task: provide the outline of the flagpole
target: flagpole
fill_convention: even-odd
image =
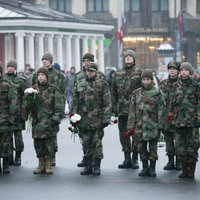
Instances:
[[[122,24],[122,6],[123,8],[122,4],[122,0],[118,0],[118,26],[117,28],[119,33],[120,33],[120,29]],[[119,39],[118,41],[118,68],[122,68],[122,47],[123,49],[122,44],[122,43]]]

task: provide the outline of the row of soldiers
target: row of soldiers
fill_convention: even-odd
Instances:
[[[34,146],[39,162],[39,166],[46,170],[49,175],[53,173],[52,165],[53,167],[55,164],[55,156],[58,148],[57,141],[57,135],[65,105],[66,89],[65,77],[60,71],[56,70],[52,67],[53,57],[51,53],[45,53],[42,58],[43,67],[41,68],[33,75],[32,86],[38,92],[34,99],[29,95],[24,93],[26,88],[26,80],[17,73],[17,62],[12,58],[7,64],[7,73],[3,74],[3,67],[0,65],[0,104],[2,108],[0,112],[0,157],[3,161],[2,168],[0,162],[0,170],[5,174],[9,174],[9,168],[8,166],[13,164],[17,166],[21,165],[21,153],[23,152],[24,146],[22,132],[25,128],[25,123],[31,116],[32,122],[32,136],[34,140]],[[37,168],[34,172],[36,174],[41,172],[41,170]],[[15,158],[13,162],[13,150],[15,153]],[[13,137],[15,146],[12,146],[13,142]]]
[[[170,62],[167,67],[169,72],[169,77],[160,83],[159,88],[155,88],[154,77],[151,70],[142,70],[136,67],[135,60],[135,52],[129,49],[124,56],[124,67],[113,74],[111,90],[111,94],[104,78],[98,70],[96,64],[93,64],[93,55],[87,54],[83,70],[76,75],[78,80],[75,84],[71,114],[78,114],[85,117],[80,121],[79,130],[79,135],[81,139],[83,148],[83,159],[77,166],[86,168],[81,173],[81,175],[87,175],[92,174],[97,175],[101,174],[100,168],[101,160],[103,157],[102,145],[103,133],[103,129],[109,124],[111,115],[118,117],[119,136],[124,156],[124,161],[117,167],[120,169],[132,168],[139,169],[138,158],[138,152],[143,166],[139,176],[156,176],[156,162],[158,159],[157,144],[162,130],[166,143],[166,150],[169,161],[163,169],[168,170],[176,169],[179,170],[182,168],[182,172],[179,177],[183,178],[187,177],[194,178],[195,167],[198,159],[198,153],[199,143],[197,131],[200,124],[200,119],[199,84],[192,79],[193,70],[191,64],[187,62],[180,64],[174,61]],[[176,157],[176,165],[174,162],[174,157]]]

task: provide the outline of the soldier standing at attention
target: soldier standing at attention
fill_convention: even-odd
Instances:
[[[85,168],[81,173],[81,175],[90,175],[88,174],[100,175],[101,173],[100,168],[101,160],[103,157],[102,139],[103,137],[102,133],[104,128],[109,124],[111,116],[111,99],[109,89],[107,82],[101,79],[97,78],[97,66],[94,62],[86,69],[86,78],[78,82],[75,86],[73,96],[73,100],[71,114],[78,114],[82,117],[79,126],[79,131],[81,132],[83,149],[86,150],[85,155],[87,157],[86,161],[87,161]]]
[[[13,132],[11,136],[11,140],[13,145],[13,150],[15,150],[15,156],[14,165],[16,166],[20,166],[21,164],[21,153],[23,152],[24,148],[24,143],[23,141],[22,130],[26,129],[25,128],[25,122],[21,117],[22,101],[26,87],[26,79],[18,75],[17,70],[17,62],[13,59],[12,59],[8,61],[7,66],[7,74],[5,74],[5,77],[13,83],[17,89],[18,97],[17,95],[18,107],[18,111],[15,117],[14,123],[12,128],[13,130]],[[9,164],[12,165],[13,163],[13,152],[9,159]],[[13,140],[13,136],[14,138],[14,143]]]
[[[90,53],[86,53],[83,57],[82,59],[83,69],[77,73],[76,73],[75,77],[74,84],[75,85],[79,82],[87,77],[86,72],[87,68],[89,67],[91,63],[94,63],[94,55]],[[83,153],[83,158],[81,162],[76,165],[79,167],[85,167],[87,162],[87,158],[85,154],[86,154],[87,150],[88,149],[83,149],[85,148],[84,146],[82,147]],[[99,79],[97,78],[104,80],[106,80],[105,76],[102,72],[98,71],[96,73],[96,79]],[[82,141],[82,134],[83,133],[79,132],[79,136]],[[102,133],[99,134],[104,134],[104,131],[102,130],[98,130]],[[71,111],[68,112],[71,113]]]
[[[116,118],[117,116],[119,120],[118,124],[120,141],[121,144],[125,159],[122,164],[118,165],[118,168],[122,169],[125,168],[130,168],[137,169],[139,168],[138,161],[138,150],[137,145],[134,141],[134,138],[131,142],[131,137],[124,137],[124,133],[127,132],[127,127],[128,117],[130,98],[133,91],[138,88],[141,87],[141,70],[137,69],[136,70],[135,61],[135,52],[131,50],[129,50],[125,53],[124,60],[125,64],[123,68],[114,73],[113,78],[111,89],[112,103],[112,111]],[[131,151],[132,153],[132,162],[131,159]]]
[[[66,83],[65,78],[63,73],[53,68],[53,64],[52,66],[53,60],[53,56],[50,52],[46,52],[42,57],[43,68],[44,67],[48,69],[48,81],[49,83],[54,85],[59,91],[61,95],[62,99],[62,104],[63,108],[62,115],[65,108],[66,94]],[[59,128],[60,122],[54,125],[56,126],[53,127],[54,133],[54,153],[52,163],[53,166],[57,165],[56,164],[56,152],[58,151],[57,138],[57,133],[59,132]],[[37,73],[35,73],[33,79],[33,85],[36,84],[37,80]]]
[[[162,134],[163,132],[165,142],[166,144],[166,151],[168,158],[168,163],[164,166],[164,170],[171,170],[175,169],[177,170],[181,170],[180,160],[178,158],[176,154],[175,147],[175,134],[174,129],[170,121],[168,121],[167,116],[169,112],[170,107],[171,95],[172,90],[174,83],[176,83],[178,79],[178,75],[180,68],[180,63],[174,61],[170,61],[167,66],[169,74],[168,78],[160,82],[159,87],[163,94],[165,99],[166,105],[162,110],[163,110],[163,122],[162,120],[163,127]],[[176,158],[176,162],[174,166],[174,163],[174,155]]]
[[[2,172],[7,175],[10,171],[9,170],[8,163],[9,155],[10,157],[12,151],[11,146],[11,139],[10,141],[11,135],[11,128],[14,123],[14,119],[16,115],[17,111],[17,91],[12,82],[8,81],[8,80],[3,78],[3,68],[1,64],[0,65],[0,103],[1,107],[0,112],[0,173]],[[1,158],[3,158],[3,170],[1,167]]]
[[[200,127],[200,87],[191,77],[193,73],[192,66],[189,62],[183,62],[180,67],[180,78],[174,85],[172,93],[171,108],[171,112],[170,114],[173,121],[172,121],[175,127],[175,132],[177,153],[182,165],[182,172],[179,176],[179,178],[194,178],[195,174],[196,163],[198,160],[198,153],[199,143],[197,139],[195,129]]]
[[[36,85],[32,86],[38,93],[34,99],[30,102],[30,98],[25,95],[23,105],[23,117],[27,120],[30,113],[32,117],[32,136],[34,140],[34,146],[39,162],[38,168],[34,170],[34,174],[39,174],[44,173],[49,174],[53,174],[52,160],[54,153],[54,126],[60,123],[62,115],[62,96],[56,87],[48,82],[48,70],[44,67],[37,70],[37,76],[38,80]]]
[[[161,115],[162,115],[161,111],[165,103],[164,98],[161,93],[159,89],[154,86],[153,75],[152,70],[144,70],[142,74],[142,87],[137,89],[132,93],[129,112],[128,121],[128,130],[134,131],[134,136],[138,144],[138,149],[143,166],[142,170],[139,174],[139,176],[147,176],[156,177],[156,160],[158,159],[157,148],[157,143],[159,138],[160,124]],[[149,164],[149,159],[150,161],[150,167]]]

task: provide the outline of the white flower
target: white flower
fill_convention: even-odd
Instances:
[[[118,117],[112,116],[111,117],[110,122],[111,124],[115,124],[118,123]]]
[[[81,116],[77,114],[75,114],[71,116],[70,120],[73,124],[74,123],[80,122],[81,118]]]
[[[38,91],[35,89],[31,88],[27,88],[24,92],[26,94],[38,94]]]

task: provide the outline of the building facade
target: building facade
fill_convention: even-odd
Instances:
[[[104,50],[109,52],[111,60],[106,59],[106,64],[113,66],[118,66],[117,41],[115,37],[115,32],[119,30],[118,25],[120,9],[123,9],[126,20],[126,29],[123,39],[123,44],[124,50],[128,49],[132,49],[136,51],[138,56],[137,59],[137,64],[141,66],[156,69],[158,64],[157,60],[158,56],[157,48],[164,43],[170,44],[175,49],[174,54],[174,58],[178,61],[189,61],[195,66],[200,66],[200,50],[199,46],[200,40],[200,0],[81,0],[81,4],[79,0],[49,0],[48,2],[50,7],[58,10],[63,9],[61,4],[66,4],[65,11],[71,13],[78,14],[96,19],[100,19],[104,21],[112,23],[116,28],[109,33],[105,35],[109,40],[109,46]]]
[[[104,34],[114,28],[112,26],[100,21],[87,18],[83,16],[63,13],[53,10],[48,7],[48,1],[21,1],[11,0],[13,1],[0,0],[0,60],[5,66],[9,59],[14,58],[18,61],[18,70],[23,70],[26,63],[28,63],[35,69],[39,68],[42,64],[41,59],[44,52],[51,52],[54,56],[54,62],[57,62],[61,65],[62,69],[68,69],[72,66],[76,67],[77,71],[79,71],[81,67],[81,61],[82,57],[86,52],[90,52],[94,54],[97,60],[100,70],[104,72]]]

